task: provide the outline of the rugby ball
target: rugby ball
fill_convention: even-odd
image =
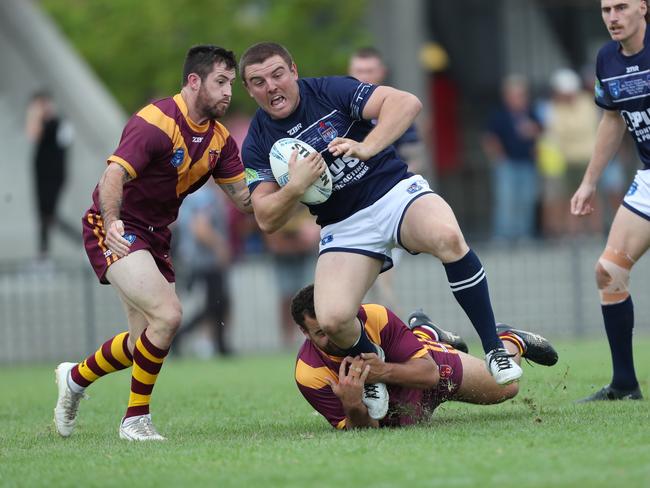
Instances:
[[[277,182],[280,186],[285,186],[289,180],[289,172],[288,165],[291,155],[294,150],[298,150],[297,161],[301,160],[316,150],[308,144],[295,138],[283,138],[274,143],[269,154],[270,165],[273,174]],[[330,172],[326,164],[325,170],[320,176],[306,191],[300,200],[306,204],[319,204],[325,202],[330,196],[332,192],[332,178]]]

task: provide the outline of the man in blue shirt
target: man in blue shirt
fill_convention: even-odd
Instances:
[[[506,384],[516,380],[523,374],[498,337],[484,270],[477,256],[467,246],[452,210],[442,198],[432,192],[423,177],[409,173],[406,164],[397,156],[392,143],[405,132],[421,109],[421,103],[414,95],[390,87],[373,85],[348,77],[299,79],[297,68],[289,52],[281,45],[265,42],[250,47],[239,61],[244,86],[260,107],[255,114],[242,149],[256,219],[263,232],[274,232],[286,222],[305,191],[328,166],[332,176],[334,193],[324,203],[308,206],[321,227],[320,251],[315,274],[315,308],[322,330],[340,349],[342,354],[355,357],[363,353],[383,353],[376,345],[378,338],[368,337],[357,314],[363,297],[380,273],[392,266],[391,250],[397,246],[413,254],[421,252],[432,254],[443,262],[452,291],[479,334],[486,354],[486,364],[498,384]],[[289,162],[290,181],[281,188],[272,175],[268,154],[274,142],[288,136],[295,137],[315,148],[316,152],[297,162],[295,151]],[[388,409],[388,394],[384,384],[365,386],[364,401],[372,418],[382,419]]]
[[[621,143],[626,127],[633,137],[644,168],[638,171],[613,221],[606,246],[596,265],[596,280],[599,291],[604,324],[610,347],[613,366],[613,376],[610,383],[582,401],[629,399],[642,399],[633,361],[632,337],[634,322],[633,304],[629,291],[629,280],[631,268],[650,246],[650,137],[650,86],[647,81],[650,70],[650,53],[646,48],[649,42],[646,19],[648,8],[646,0],[601,0],[601,14],[612,39],[598,52],[596,72],[595,101],[604,111],[597,133],[594,151],[582,181],[571,201],[571,213],[581,216],[593,213],[593,204],[597,183],[607,163],[613,159]]]

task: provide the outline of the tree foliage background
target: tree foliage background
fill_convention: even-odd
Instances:
[[[161,0],[42,0],[42,5],[127,111],[133,112],[154,97],[167,96],[179,91],[184,55],[191,45],[207,43],[220,45],[234,51],[238,58],[248,46],[256,42],[268,40],[282,43],[292,52],[301,76],[315,76],[345,73],[348,55],[356,48],[372,41],[363,23],[367,0]],[[234,90],[233,104],[251,112],[255,105],[240,85]]]

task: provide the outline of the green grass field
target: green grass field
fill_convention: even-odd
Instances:
[[[610,371],[609,354],[603,341],[559,344],[560,362],[553,368],[526,366],[519,396],[507,404],[485,407],[449,402],[438,409],[430,422],[413,428],[373,431],[336,432],[300,397],[292,377],[293,357],[289,355],[238,358],[226,361],[168,361],[155,388],[152,409],[157,428],[170,439],[166,443],[132,444],[118,440],[117,428],[127,400],[129,376],[125,371],[106,377],[88,390],[91,399],[82,401],[77,432],[65,440],[56,435],[51,418],[56,395],[52,366],[0,367],[0,487],[106,486],[331,487],[365,486],[380,487],[481,486],[554,487],[650,487],[650,415],[647,401],[575,405],[573,401],[608,382]],[[649,395],[650,339],[636,340],[636,357],[644,394]]]

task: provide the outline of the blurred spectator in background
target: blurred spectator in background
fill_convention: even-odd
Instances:
[[[363,47],[354,52],[349,61],[348,74],[362,82],[378,85],[383,85],[388,75],[388,69],[380,52],[375,47]],[[425,145],[420,139],[416,125],[412,124],[393,144],[401,159],[407,164],[409,171],[415,174],[420,174],[430,181],[431,172],[427,162]],[[377,301],[384,304],[399,313],[399,309],[394,290],[394,271],[390,270],[379,275],[371,292],[378,294]],[[397,266],[404,254],[404,250],[395,248],[392,252],[393,266]]]
[[[563,182],[546,179],[543,197],[543,212],[542,219],[545,235],[551,237],[560,237],[566,230],[572,235],[579,233],[597,234],[602,228],[600,214],[595,212],[587,219],[569,219],[566,210],[569,206],[570,192],[579,185],[590,158],[595,141],[595,134],[598,121],[598,112],[592,100],[592,96],[583,90],[580,77],[574,70],[563,68],[553,72],[550,81],[552,93],[545,123],[545,131],[546,141],[557,148],[559,158],[564,162]]]
[[[208,325],[213,345],[209,353],[219,352],[222,356],[230,355],[232,351],[228,343],[227,330],[229,323],[231,304],[231,296],[229,288],[228,271],[231,260],[226,203],[215,183],[209,182],[196,192],[187,196],[181,207],[177,223],[178,235],[177,248],[182,265],[187,277],[188,290],[198,283],[205,291],[205,300],[201,309],[185,322],[176,336],[174,348],[178,354],[183,352],[181,344],[188,334],[201,325]]]
[[[627,189],[626,183],[627,179],[625,172],[626,163],[633,162],[629,165],[635,168],[638,163],[638,156],[632,139],[627,133],[617,154],[607,165],[603,171],[599,182],[601,211],[602,231],[606,232],[609,228],[620,205]],[[589,96],[593,104],[594,88],[596,82],[595,65],[590,64],[582,68],[581,73],[582,88]],[[597,106],[593,107],[598,111],[598,120],[602,115],[602,110]],[[574,183],[579,186],[581,179],[577,179]],[[568,195],[570,199],[572,190],[570,187]],[[595,128],[594,130],[594,142],[595,140]]]
[[[494,239],[524,239],[533,237],[535,225],[535,208],[539,185],[536,164],[535,148],[542,129],[539,120],[533,112],[529,101],[527,80],[519,75],[510,75],[503,81],[502,88],[503,105],[494,111],[489,120],[483,139],[483,149],[493,165],[493,193],[494,197],[493,234]]]
[[[363,47],[354,52],[349,61],[348,74],[362,82],[383,86],[388,75],[388,69],[383,60],[381,53],[375,47]],[[426,157],[426,148],[419,135],[416,125],[412,124],[393,144],[399,155],[407,164],[409,170],[413,173],[420,174],[428,178],[431,172]]]
[[[39,227],[39,239],[38,250],[40,260],[49,257],[50,245],[50,232],[55,226],[77,244],[81,244],[81,229],[63,220],[57,213],[57,206],[66,178],[66,162],[67,150],[74,138],[74,130],[71,124],[64,119],[58,114],[51,96],[47,91],[39,91],[33,95],[29,104],[26,117],[26,132],[28,137],[34,144],[33,170],[34,174],[36,204],[38,213]]]
[[[230,201],[227,202],[228,214],[230,247],[234,261],[247,254],[258,254],[264,252],[264,241],[258,226],[253,215],[240,212]],[[226,116],[224,123],[228,128],[231,136],[237,143],[238,147],[241,148],[250,124],[251,118],[248,114],[239,107],[234,106],[230,113]]]
[[[296,326],[291,315],[290,306],[292,298],[296,292],[313,281],[320,231],[320,227],[316,224],[315,219],[304,205],[300,205],[296,210],[294,216],[279,230],[271,234],[265,234],[267,248],[271,254],[274,263],[276,282],[280,297],[279,309],[281,314],[280,319],[283,343],[286,348],[293,347],[299,337]]]

